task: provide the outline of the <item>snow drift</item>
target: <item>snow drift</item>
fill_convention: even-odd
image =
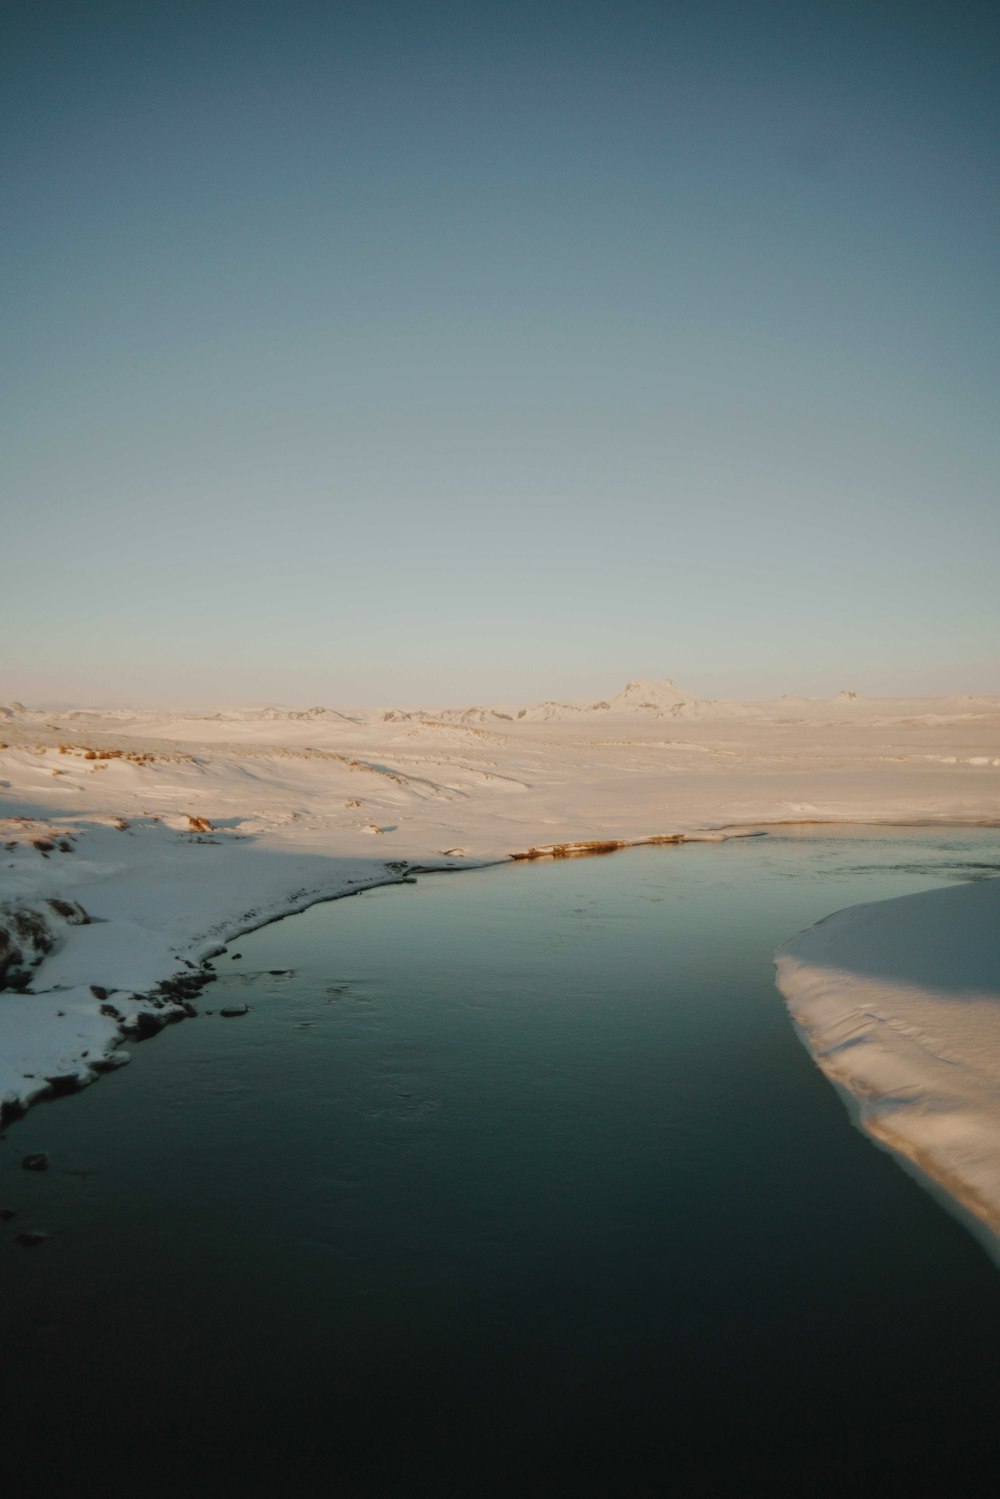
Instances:
[[[831,916],[784,945],[776,956],[777,979],[792,1016],[821,1070],[848,1095],[862,1128],[947,1192],[974,1219],[994,1256],[1000,1260],[1000,879],[994,878],[848,909]]]

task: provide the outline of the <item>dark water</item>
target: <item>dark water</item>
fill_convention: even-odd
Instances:
[[[857,1131],[795,1037],[772,979],[771,950],[795,930],[844,905],[998,871],[1000,832],[906,830],[640,850],[607,858],[439,877],[321,907],[241,940],[203,1000],[207,1015],[134,1049],[133,1064],[78,1097],[35,1109],[0,1145],[0,1203],[18,1211],[0,1238],[0,1479],[88,1492],[415,1494],[652,1494],[993,1492],[1000,1390],[1000,1276],[965,1229]],[[13,1231],[38,1225],[52,1234],[40,1249],[15,1246]],[[53,1158],[47,1175],[22,1172],[21,1155],[44,1148]],[[246,1018],[221,1020],[219,1006],[247,1000]]]

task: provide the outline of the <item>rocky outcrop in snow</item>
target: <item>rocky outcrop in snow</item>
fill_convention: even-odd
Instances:
[[[31,904],[11,903],[0,906],[0,989],[24,989],[30,981],[32,971],[60,946],[66,927],[87,924],[90,917],[77,901],[49,898]]]

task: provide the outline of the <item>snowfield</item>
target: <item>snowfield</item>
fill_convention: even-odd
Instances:
[[[215,952],[239,933],[318,901],[404,878],[417,869],[458,869],[479,863],[657,838],[725,836],[751,824],[796,821],[1000,823],[1000,699],[866,700],[846,691],[833,699],[715,704],[680,691],[670,682],[633,681],[613,697],[588,703],[430,710],[233,709],[202,716],[130,711],[47,711],[0,705],[0,988],[0,1109],[12,1116],[43,1095],[80,1086],[125,1057],[118,1046],[188,1012]],[[1000,1098],[992,1057],[1000,1068],[1000,1012],[995,954],[1000,883],[990,882],[887,903],[824,924],[783,949],[778,980],[822,1067],[859,1099],[864,1126],[953,1189],[982,1221],[1000,1231]],[[899,931],[904,920],[937,932],[949,973],[960,971],[960,949],[980,954],[977,984],[958,1001],[941,973],[873,968],[867,956]]]

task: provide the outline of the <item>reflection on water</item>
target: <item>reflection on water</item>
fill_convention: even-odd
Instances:
[[[993,1454],[1000,1332],[1000,1279],[969,1235],[859,1133],[796,1040],[772,980],[771,950],[833,908],[986,873],[1000,863],[1000,832],[896,829],[824,835],[814,829],[716,845],[641,849],[597,861],[518,865],[362,895],[244,936],[202,1001],[207,1014],[135,1049],[134,1064],[75,1099],[34,1110],[0,1150],[0,1204],[17,1210],[1,1241],[3,1361],[0,1394],[11,1428],[4,1472],[79,1478],[74,1442],[104,1484],[230,1492],[276,1482],[334,1494],[616,1493],[806,1492],[821,1474],[847,1492],[885,1492],[921,1478],[961,1489]],[[41,1249],[16,1248],[10,1236],[22,1224],[51,1232]],[[18,1169],[22,1153],[47,1148],[53,1168],[41,1177]]]

